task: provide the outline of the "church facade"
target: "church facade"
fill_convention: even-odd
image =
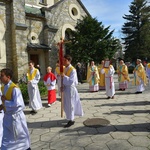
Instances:
[[[18,81],[21,76],[26,72],[28,68],[28,64],[29,60],[33,60],[35,63],[35,65],[39,64],[41,68],[41,71],[43,75],[46,73],[46,68],[50,65],[54,70],[56,62],[58,59],[58,48],[57,44],[61,38],[67,39],[70,30],[75,30],[76,22],[77,24],[78,19],[82,19],[83,16],[90,15],[89,13],[80,0],[18,0],[0,0],[0,69],[5,68],[3,67],[8,67],[12,69],[14,73],[14,80]]]

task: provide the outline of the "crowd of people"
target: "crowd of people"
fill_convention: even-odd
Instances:
[[[115,71],[118,75],[119,89],[117,90],[121,91],[125,91],[128,87],[129,82],[130,80],[129,76],[128,69],[127,65],[125,64],[123,59],[121,59],[120,58],[118,67],[116,71],[111,63],[112,62],[107,59],[106,60],[102,60],[99,66],[94,65],[94,61],[91,61],[91,63],[89,67],[88,66],[87,77],[87,81],[89,84],[89,91],[92,92],[96,92],[100,90],[106,90],[106,93],[107,99],[111,99],[110,98],[114,99],[115,93],[114,75]],[[145,89],[146,84],[147,84],[149,80],[149,84],[150,82],[150,63],[146,64],[146,66],[143,66],[142,61],[139,59],[137,59],[136,62],[136,66],[133,72],[134,77],[132,81],[132,85],[136,86],[136,90],[135,94],[139,94],[143,92]]]
[[[9,149],[30,150],[30,139],[26,120],[24,112],[25,107],[21,91],[17,85],[12,81],[13,74],[12,70],[8,68],[5,68],[0,71],[0,78],[2,85],[0,95],[0,114],[1,112],[0,119],[0,146],[2,150]],[[52,73],[52,69],[49,65],[47,68],[47,73],[44,75],[43,82],[46,87],[48,92],[47,97],[47,104],[49,108],[55,103],[56,99],[56,92],[55,87],[57,82],[58,90],[58,96],[63,96],[63,103],[65,115],[68,122],[63,128],[67,128],[75,124],[75,116],[82,116],[84,115],[78,91],[76,87],[80,81],[81,85],[83,83],[82,76],[82,70],[81,63],[77,63],[77,67],[73,67],[71,63],[72,59],[71,55],[65,55],[63,59],[63,72],[60,72],[60,67],[58,60],[56,66],[54,73]],[[89,85],[89,92],[96,92],[100,90],[106,90],[107,99],[115,99],[115,87],[114,78],[115,70],[109,59],[101,61],[99,66],[95,65],[94,61],[91,61],[90,65],[87,70],[87,81]],[[34,67],[34,62],[30,60],[29,64],[29,68],[27,72],[27,86],[29,98],[29,108],[31,108],[31,114],[34,115],[43,107],[38,85],[38,83],[41,77],[41,73],[39,69]],[[145,90],[145,86],[147,83],[147,78],[150,84],[150,65],[149,63],[144,67],[141,60],[137,59],[137,64],[134,70],[133,69],[134,78],[132,82],[136,87],[136,94],[140,94]],[[130,80],[128,70],[128,68],[125,64],[123,59],[121,59],[117,70],[119,86],[119,91],[124,91],[128,88],[128,84]],[[63,93],[63,95],[60,94]]]

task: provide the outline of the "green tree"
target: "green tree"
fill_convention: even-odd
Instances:
[[[134,61],[138,58],[144,59],[149,58],[150,58],[150,44],[149,46],[150,38],[150,20],[149,22],[150,16],[150,8],[147,4],[147,1],[145,0],[134,0],[129,7],[130,8],[129,13],[131,14],[127,15],[124,15],[123,18],[127,20],[126,21],[123,26],[122,29],[122,33],[124,34],[124,38],[121,38],[124,40],[125,48],[125,59],[128,61]]]
[[[98,22],[96,18],[93,18],[89,16],[85,16],[87,17],[83,17],[83,20],[79,20],[75,28],[75,31],[70,31],[70,36],[66,39],[71,41],[70,43],[66,44],[66,49],[68,54],[69,52],[72,57],[73,55],[73,61],[75,65],[78,61],[81,62],[87,63],[92,60],[96,61],[95,62],[95,63],[99,63],[102,59],[106,58],[106,57],[111,59],[117,50],[117,46],[118,42],[113,36],[112,37],[113,31],[109,31],[110,26],[109,26],[105,28],[102,24],[102,22]]]

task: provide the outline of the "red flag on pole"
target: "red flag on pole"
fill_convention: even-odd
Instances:
[[[60,44],[59,55],[60,69],[60,73],[63,73],[63,41],[61,40]]]

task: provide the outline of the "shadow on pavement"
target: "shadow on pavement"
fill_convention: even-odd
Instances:
[[[68,128],[69,135],[66,134],[66,136],[70,136],[72,131],[72,133],[75,133],[75,131],[78,131],[79,134],[83,136],[84,135],[90,135],[103,134],[107,134],[111,132],[150,132],[150,130],[149,123],[143,123],[139,124],[125,125],[107,125],[109,126],[94,128],[96,127],[84,127],[86,126],[79,127],[72,129],[73,128]],[[67,131],[61,130],[60,133],[65,132]],[[71,135],[74,136],[74,134]]]
[[[105,114],[109,114],[107,115],[114,114],[127,115],[132,115],[138,113],[150,113],[150,110],[132,110],[130,111],[113,111],[110,113],[103,113]]]
[[[81,98],[81,100],[106,100],[108,98],[106,97],[99,97],[95,98]]]
[[[47,128],[53,128],[62,127],[63,130],[64,125],[69,121],[65,120],[49,120],[51,121],[47,121],[35,122],[27,122],[28,126],[28,128],[42,128],[40,129],[44,128],[42,129]]]
[[[148,101],[140,101],[138,102],[133,102],[121,103],[115,104],[117,103],[111,104],[113,103],[108,104],[96,105],[95,106],[95,107],[106,106],[138,106],[145,105],[143,106],[148,105],[150,105],[150,102]]]
[[[80,135],[91,135],[102,134],[106,134],[112,132],[150,132],[150,124],[148,123],[131,124],[123,125],[113,125],[109,124],[108,126],[98,127],[87,127],[83,125],[84,126],[76,127],[72,126],[69,128],[63,128],[63,126],[68,122],[65,120],[54,120],[52,121],[45,121],[39,122],[27,123],[29,128],[39,128],[43,129],[50,128],[55,128],[62,127],[62,130],[58,131],[61,133],[65,132],[69,132],[69,135],[66,134],[65,136],[70,136],[72,131],[72,135],[73,137],[75,132],[76,134],[77,130]]]

